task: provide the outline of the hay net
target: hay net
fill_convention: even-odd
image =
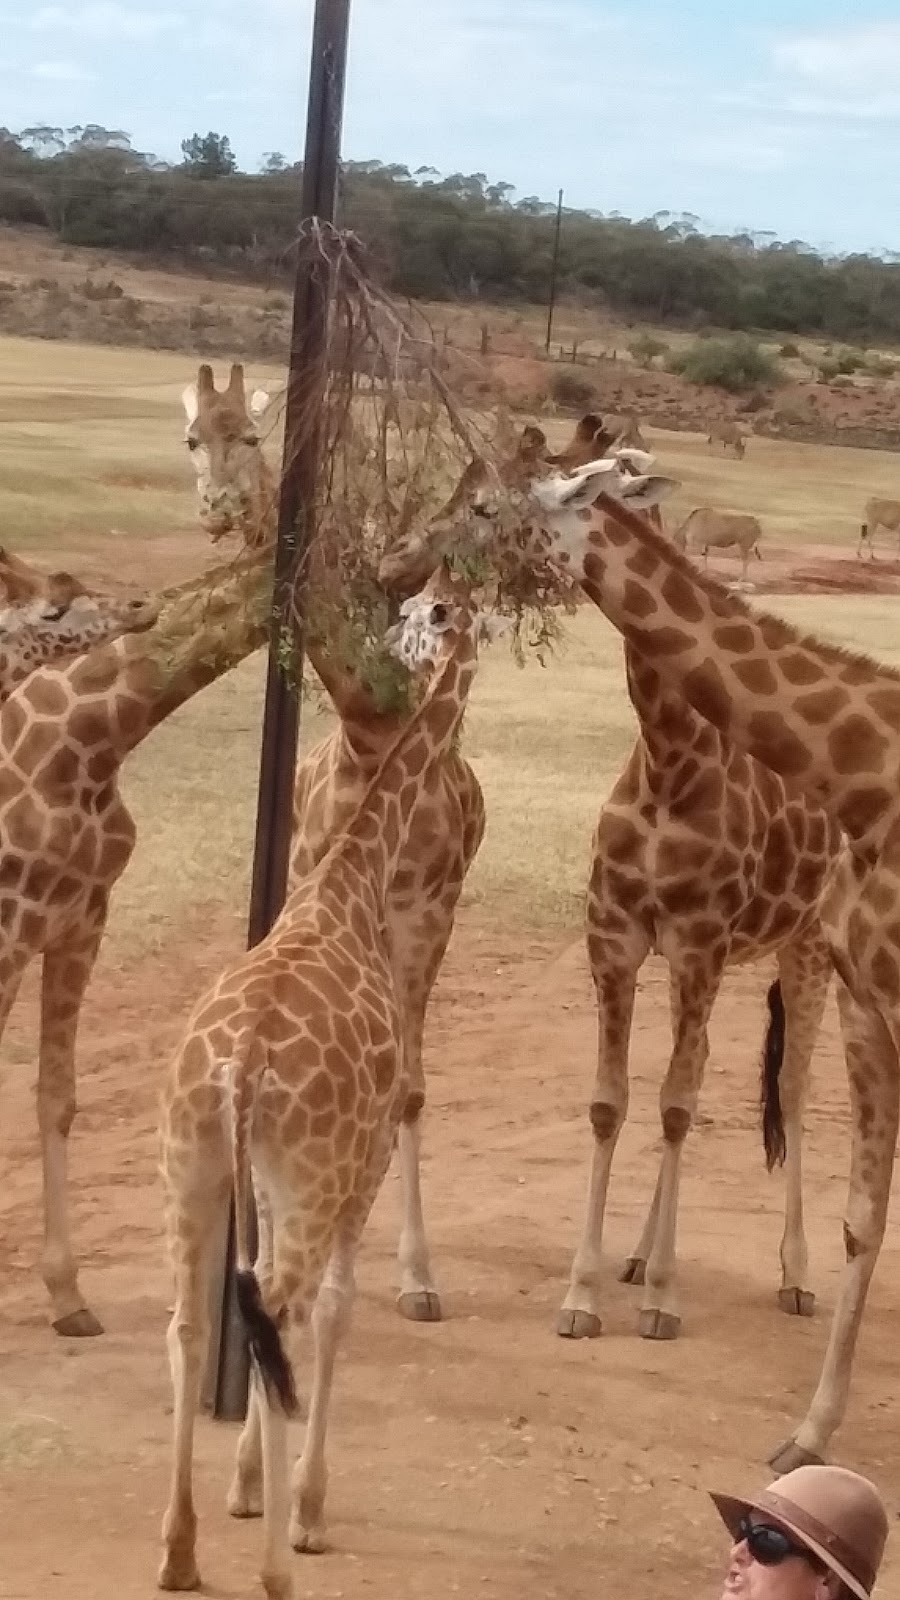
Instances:
[[[405,669],[391,656],[383,640],[394,609],[377,578],[384,557],[408,545],[411,535],[440,525],[440,549],[451,568],[479,592],[480,604],[511,619],[511,644],[520,663],[535,654],[542,661],[560,635],[559,611],[575,609],[577,586],[551,564],[527,524],[526,496],[516,491],[525,458],[507,413],[474,408],[456,397],[445,374],[446,358],[423,311],[410,305],[400,308],[374,283],[357,238],[314,220],[304,228],[301,246],[315,255],[318,270],[327,275],[329,308],[324,360],[292,436],[292,451],[304,449],[311,428],[317,431],[320,467],[309,523],[307,557],[296,566],[292,592],[295,617],[303,617],[306,634],[374,693],[380,708],[400,707],[415,697]],[[499,494],[489,540],[465,493],[475,464],[506,491]],[[536,468],[535,442],[544,438],[534,427],[525,429],[528,471]]]

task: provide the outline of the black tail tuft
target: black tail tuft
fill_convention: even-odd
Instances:
[[[284,1350],[278,1328],[263,1306],[259,1284],[253,1269],[237,1270],[235,1279],[237,1303],[244,1326],[251,1356],[261,1376],[269,1399],[275,1396],[285,1414],[290,1417],[296,1412],[298,1404],[292,1369]]]
[[[762,1128],[767,1168],[770,1172],[777,1165],[783,1165],[786,1155],[786,1140],[781,1103],[779,1079],[784,1057],[785,1043],[785,1013],[780,981],[776,979],[770,986],[767,995],[769,1017],[761,1060],[761,1096]]]

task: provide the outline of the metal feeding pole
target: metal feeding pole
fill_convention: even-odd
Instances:
[[[548,314],[545,350],[549,356],[551,342],[552,327],[555,305],[557,279],[560,244],[564,190],[560,188],[558,197],[550,280]]]
[[[313,422],[325,384],[330,265],[318,252],[304,248],[301,240],[296,270],[276,548],[274,594],[262,734],[256,826],[247,941],[250,949],[268,934],[283,907],[289,865],[299,712],[297,692],[284,673],[283,654],[284,633],[293,634],[291,656],[298,676],[302,658],[302,640],[296,630],[293,584],[313,532],[313,513],[320,459],[320,435]],[[336,211],[350,6],[350,0],[315,0],[306,135],[301,198],[301,217],[333,223]],[[213,1325],[204,1399],[217,1419],[238,1420],[245,1417],[250,1364],[234,1291],[235,1216],[231,1206],[226,1257],[214,1287]]]

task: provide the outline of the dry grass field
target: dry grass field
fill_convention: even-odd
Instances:
[[[685,1332],[675,1346],[638,1341],[633,1292],[613,1281],[615,1260],[632,1246],[655,1175],[658,1089],[668,1037],[665,973],[654,960],[642,974],[634,1039],[632,1110],[612,1182],[608,1327],[600,1343],[565,1345],[551,1333],[580,1213],[588,1134],[583,1114],[594,1053],[593,1002],[577,930],[594,816],[634,737],[618,638],[598,614],[580,613],[550,666],[518,668],[502,644],[486,655],[466,721],[465,744],[485,788],[490,826],[466,893],[430,1023],[426,1206],[450,1316],[440,1328],[402,1324],[392,1306],[397,1184],[389,1180],[366,1243],[355,1332],[338,1375],[332,1445],[332,1554],[297,1566],[301,1600],[364,1600],[384,1596],[587,1599],[608,1588],[632,1600],[715,1600],[724,1541],[702,1491],[758,1484],[765,1455],[803,1411],[818,1368],[842,1262],[840,1223],[847,1163],[846,1094],[832,1008],[817,1058],[805,1172],[818,1317],[800,1324],[773,1309],[782,1184],[762,1170],[754,1104],[765,973],[742,972],[729,981],[715,1018],[703,1124],[688,1143],[682,1227]],[[36,1265],[41,1209],[32,1098],[36,1009],[33,973],[2,1044],[4,1132],[0,1147],[0,1492],[5,1511],[3,1600],[137,1600],[151,1593],[167,1466],[169,1393],[163,1338],[170,1287],[162,1250],[154,1123],[162,1066],[198,993],[241,942],[248,884],[263,668],[256,658],[175,715],[128,761],[123,782],[140,829],[137,853],[116,893],[110,930],[85,1012],[80,1052],[81,1113],[73,1140],[75,1227],[87,1289],[110,1332],[68,1349],[49,1333]],[[3,541],[43,562],[135,584],[158,584],[202,568],[210,553],[196,528],[193,475],[184,450],[179,395],[193,364],[172,356],[0,341],[0,526]],[[696,435],[653,435],[662,465],[683,479],[673,516],[701,502],[757,512],[774,544],[853,554],[860,505],[869,492],[900,493],[900,471],[888,455],[752,440],[744,463],[714,455]],[[878,1476],[895,1513],[900,1507],[895,1392],[899,1251],[892,1232],[874,1290],[840,1458]],[[197,1440],[202,1552],[211,1595],[236,1600],[255,1593],[259,1528],[229,1522],[221,1508],[234,1430],[204,1421]],[[765,604],[811,628],[900,663],[900,600],[887,595],[768,596]],[[304,709],[303,744],[321,734],[328,718]],[[889,1563],[883,1600],[900,1591],[900,1548]]]

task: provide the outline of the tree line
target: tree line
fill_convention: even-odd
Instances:
[[[298,213],[300,168],[273,151],[256,174],[239,171],[227,137],[213,132],[185,139],[181,164],[169,164],[134,149],[126,132],[91,125],[70,129],[35,127],[15,133],[0,128],[0,222],[44,227],[68,244],[127,251],[170,263],[226,269],[263,282],[288,281]],[[855,254],[826,258],[800,240],[781,242],[768,235],[710,235],[702,232],[695,217],[664,212],[639,220],[570,208],[563,213],[558,281],[561,294],[628,319],[684,326],[795,332],[860,343],[900,342],[900,256]],[[555,207],[533,196],[516,199],[512,187],[481,174],[447,174],[372,161],[345,162],[341,178],[341,220],[367,244],[377,271],[388,290],[419,298],[545,303],[554,245]]]

